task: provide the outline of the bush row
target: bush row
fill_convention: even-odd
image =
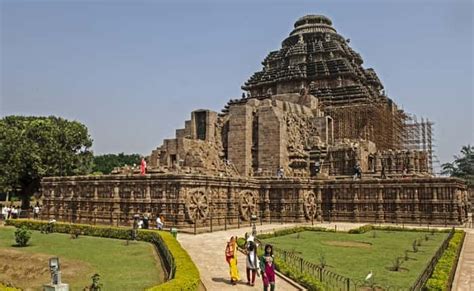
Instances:
[[[447,229],[425,228],[408,228],[396,226],[376,226],[369,224],[368,225],[364,225],[358,228],[349,230],[348,233],[353,234],[362,234],[373,230],[390,231],[397,231],[416,232],[449,232],[450,230],[451,229]]]
[[[428,280],[423,289],[433,291],[439,291],[450,290],[449,286],[452,282],[452,274],[455,270],[459,255],[465,235],[464,231],[457,230],[451,239],[446,250],[438,261],[431,276]]]
[[[281,260],[277,259],[275,259],[275,265],[278,271],[282,273],[286,276],[294,280],[306,288],[310,291],[320,291],[325,290],[323,285],[320,281],[313,277],[304,274],[300,272],[293,268],[291,268],[285,263]]]
[[[334,230],[332,229],[328,229],[321,227],[317,227],[304,226],[300,227],[296,227],[287,229],[278,230],[274,232],[257,235],[258,239],[262,240],[274,237],[282,236],[296,233],[306,231],[311,231],[330,232],[334,232]]]
[[[0,290],[3,291],[18,291],[22,290],[14,287],[8,286],[10,285],[5,285],[0,282]]]
[[[139,230],[137,234],[137,240],[154,243],[161,252],[168,252],[171,254],[173,278],[165,283],[149,288],[148,290],[158,291],[161,290],[197,290],[200,284],[200,276],[197,268],[186,251],[181,246],[175,238],[169,233],[161,231],[151,230]],[[131,239],[131,230],[123,228],[87,225],[83,224],[74,224],[55,222],[52,226],[51,231],[61,233],[78,233],[83,235],[119,239]],[[43,221],[37,221],[22,219],[7,220],[6,224],[18,227],[24,226],[32,230],[44,230],[48,223]],[[163,245],[166,249],[160,249]]]

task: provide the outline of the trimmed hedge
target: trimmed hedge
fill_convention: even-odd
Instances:
[[[0,282],[0,290],[3,291],[19,291],[22,289],[20,289],[6,285],[5,285]]]
[[[170,233],[161,231],[151,230],[138,230],[137,236],[137,240],[153,243],[159,248],[156,241],[162,241],[170,253],[174,262],[174,270],[172,270],[173,278],[165,283],[152,287],[146,290],[158,291],[161,290],[198,290],[200,283],[200,277],[199,272],[196,266],[192,261],[189,255],[181,246],[178,242]],[[87,225],[83,224],[74,224],[55,222],[52,227],[52,231],[60,233],[79,233],[82,235],[120,239],[130,239],[132,230],[123,228]],[[41,231],[49,223],[44,221],[37,221],[22,219],[6,220],[6,225],[11,225],[17,227],[26,226],[28,229]]]
[[[334,232],[334,230],[332,229],[328,229],[321,227],[314,227],[304,226],[302,227],[297,227],[286,229],[278,230],[274,232],[270,233],[263,234],[257,235],[257,238],[262,240],[265,239],[282,236],[296,233],[306,231],[330,232]]]
[[[455,270],[459,254],[465,235],[464,231],[457,230],[450,241],[448,246],[441,257],[438,261],[435,267],[431,276],[422,290],[433,290],[440,291],[449,290],[449,286],[451,283],[452,275]]]
[[[450,229],[446,229],[424,228],[408,228],[396,226],[376,226],[369,224],[368,225],[364,225],[358,228],[349,230],[348,233],[353,234],[362,234],[373,230],[390,231],[396,231],[417,232],[438,232],[436,233],[442,232],[446,232],[446,233],[450,231]]]
[[[281,260],[277,259],[275,259],[275,265],[278,271],[282,273],[286,276],[294,280],[306,288],[310,291],[320,291],[325,290],[323,284],[318,280],[310,276],[306,275],[291,268]]]

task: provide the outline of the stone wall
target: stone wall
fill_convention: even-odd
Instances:
[[[251,179],[186,175],[153,174],[144,176],[134,175],[87,176],[52,178],[45,178],[42,182],[42,200],[43,205],[42,218],[81,223],[90,223],[120,225],[130,225],[133,215],[148,213],[153,217],[162,213],[169,224],[180,226],[192,226],[196,221],[200,226],[209,224],[212,216],[212,223],[217,225],[237,223],[237,219],[248,221],[251,214],[256,214],[266,221],[302,222],[307,221],[335,221],[403,223],[424,223],[458,225],[466,222],[469,206],[467,186],[459,180],[451,178],[419,178],[382,180],[378,179],[358,180],[260,179]]]

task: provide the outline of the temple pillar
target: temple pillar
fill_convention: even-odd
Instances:
[[[382,223],[386,222],[385,221],[384,216],[384,206],[383,191],[384,187],[383,186],[379,186],[378,190],[377,205],[377,222]]]
[[[353,188],[354,193],[353,198],[353,216],[354,222],[358,222],[360,221],[359,212],[359,199],[358,197],[359,187],[355,187],[357,188]],[[366,213],[365,214],[366,216]]]
[[[401,222],[402,218],[401,215],[400,206],[401,202],[400,195],[400,189],[398,186],[395,191],[396,191],[395,208],[395,220],[397,224]]]
[[[110,220],[112,224],[113,225],[117,225],[118,227],[120,215],[120,204],[121,200],[120,195],[120,188],[118,183],[114,186],[112,201],[113,199],[112,210]]]
[[[382,156],[380,152],[378,152],[376,153],[375,162],[375,174],[380,173],[381,173],[382,169]]]
[[[295,219],[296,222],[303,222],[307,219],[305,219],[304,206],[304,193],[302,189],[296,189],[293,191],[297,192],[298,199],[297,200],[297,213]]]
[[[323,219],[322,218],[322,192],[321,188],[319,188],[317,189],[316,206],[316,217],[317,221],[321,221],[321,223]]]
[[[270,207],[270,200],[269,195],[270,189],[267,187],[265,187],[264,192],[264,210],[263,215],[265,223],[270,221],[270,214],[271,216]]]

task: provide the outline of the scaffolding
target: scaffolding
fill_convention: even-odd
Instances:
[[[434,152],[434,133],[433,129],[434,123],[428,119],[422,118],[419,122],[416,115],[408,115],[404,125],[405,128],[404,133],[404,140],[403,144],[405,149],[410,150],[415,150],[422,151],[427,153],[428,163],[428,168],[430,173],[433,173],[433,162],[438,161]]]
[[[405,121],[407,116],[402,110],[398,109],[394,103],[387,100],[365,100],[365,102],[348,102],[344,105],[330,106],[325,106],[324,111],[334,119],[334,135],[335,139],[363,139],[373,141],[376,145],[378,150],[403,150],[404,140]]]

